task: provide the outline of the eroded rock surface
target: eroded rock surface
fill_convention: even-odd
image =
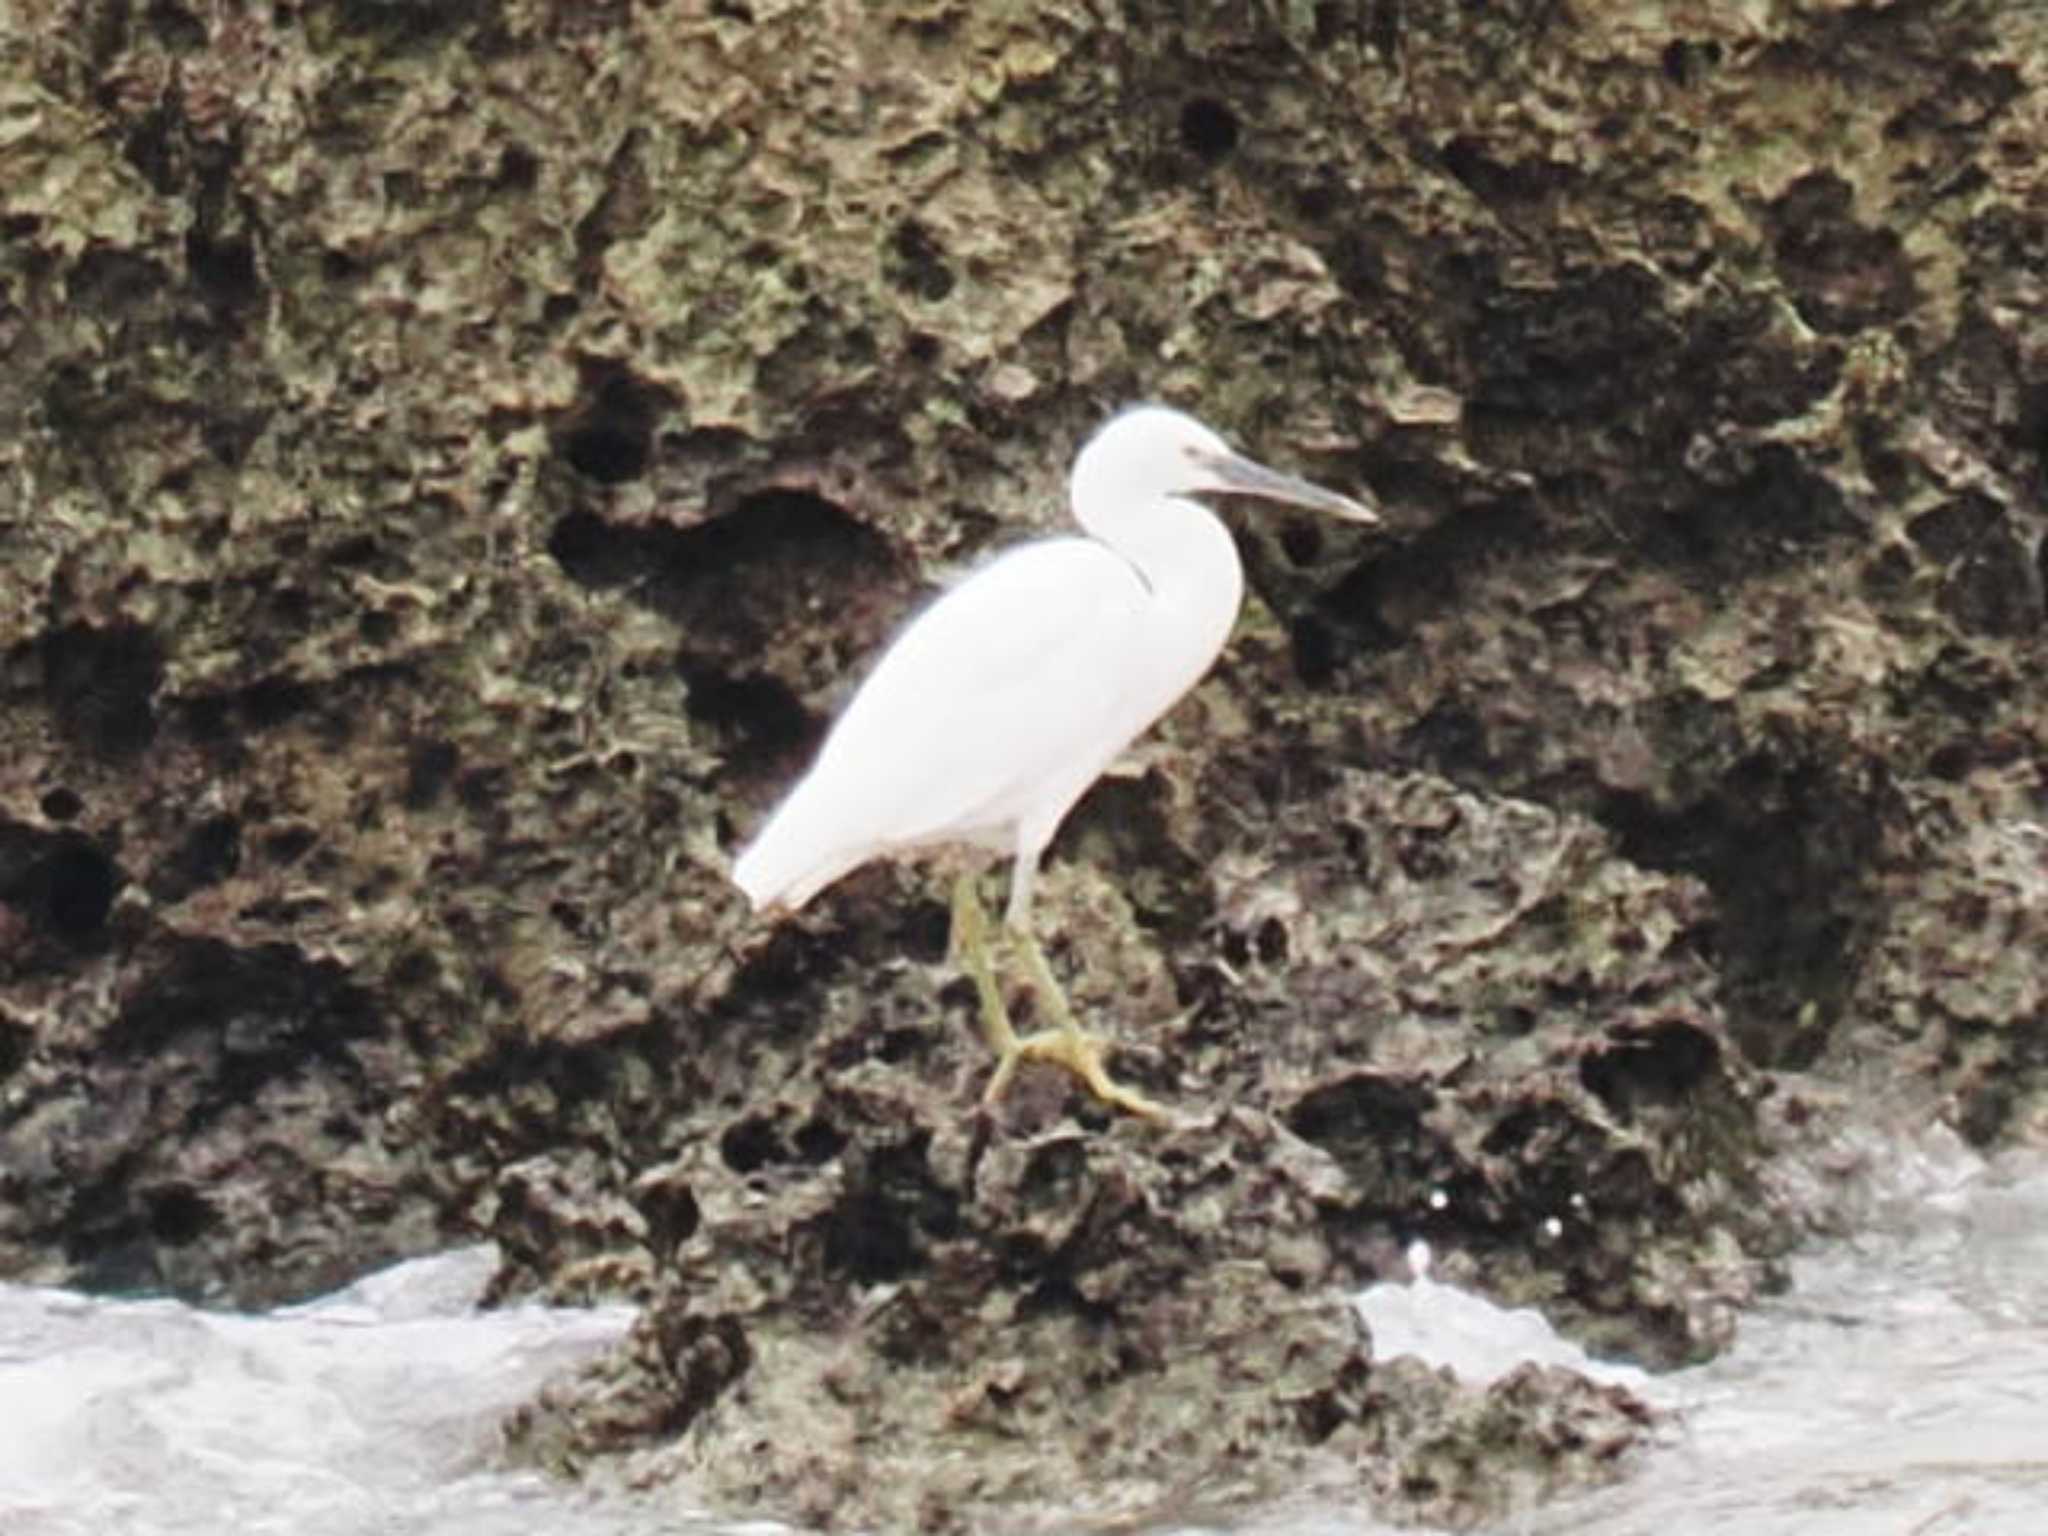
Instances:
[[[1453,1520],[1616,1466],[1639,1421],[1627,1402],[1541,1372],[1477,1397],[1376,1359],[1338,1298],[1427,1236],[1441,1270],[1652,1363],[1711,1352],[1801,1227],[1831,1217],[1772,1163],[1818,1123],[1944,1114],[1980,1145],[2043,1135],[2044,737],[2048,20],[1981,0],[1755,6],[964,6],[303,3],[254,8],[15,0],[0,45],[0,1007],[0,1275],[262,1304],[479,1230],[504,1245],[502,1291],[645,1298],[635,1349],[523,1422],[535,1455],[694,1476],[736,1507],[977,1527],[1001,1509],[1142,1508],[1313,1475],[1396,1509]],[[1382,533],[1241,521],[1256,598],[1218,672],[1076,813],[1052,856],[1040,916],[1078,1004],[1120,1043],[1118,1069],[1185,1117],[1168,1136],[1106,1121],[1044,1077],[985,1119],[971,993],[946,967],[940,889],[916,870],[865,871],[774,932],[747,923],[722,861],[801,763],[861,659],[944,570],[1058,516],[1062,466],[1106,408],[1143,395],[1189,404],[1261,456],[1380,500]]]

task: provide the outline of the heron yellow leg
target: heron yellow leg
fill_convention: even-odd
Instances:
[[[990,963],[987,941],[987,919],[976,893],[974,875],[965,872],[958,877],[954,886],[950,947],[953,960],[967,971],[976,986],[982,1013],[983,1028],[989,1044],[998,1057],[998,1070],[985,1095],[985,1103],[1001,1095],[1022,1058],[1020,1045]]]
[[[1016,1041],[1016,1060],[1056,1063],[1076,1077],[1099,1099],[1114,1108],[1157,1123],[1169,1123],[1173,1117],[1163,1106],[1113,1081],[1105,1067],[1106,1041],[1081,1030],[1068,1002],[1035,938],[1026,930],[1014,928],[1009,931],[1014,948],[1023,956],[1034,989],[1054,1021],[1053,1026]],[[999,1066],[998,1079],[1007,1084],[1007,1074]],[[997,1090],[993,1081],[988,1097],[993,1098]]]
[[[1106,1071],[1104,1042],[1082,1031],[1039,946],[1024,927],[1005,920],[1011,942],[1024,959],[1034,991],[1053,1020],[1052,1027],[1019,1039],[1011,1021],[989,957],[988,923],[971,874],[961,874],[954,884],[950,946],[953,960],[973,979],[979,999],[984,1033],[999,1061],[984,1095],[984,1103],[995,1103],[1007,1090],[1020,1064],[1032,1061],[1048,1062],[1066,1069],[1102,1101],[1118,1109],[1159,1123],[1171,1119],[1166,1109],[1116,1083]]]

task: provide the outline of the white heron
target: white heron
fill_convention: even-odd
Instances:
[[[1067,812],[1114,758],[1204,675],[1225,643],[1240,608],[1244,576],[1230,531],[1195,495],[1221,493],[1267,498],[1370,524],[1377,514],[1354,500],[1243,458],[1203,423],[1170,408],[1142,404],[1116,414],[1081,449],[1070,479],[1071,508],[1083,534],[1032,540],[1002,553],[924,609],[895,638],[833,726],[815,762],[737,859],[732,877],[757,910],[795,910],[837,879],[875,858],[959,844],[1014,857],[1004,924],[1054,1025],[1020,1040],[1012,1026],[989,960],[985,919],[969,873],[954,885],[952,951],[976,983],[986,1035],[999,1060],[983,1102],[999,1099],[1022,1062],[1060,1064],[1107,1104],[1152,1120],[1168,1119],[1162,1107],[1110,1079],[1101,1039],[1081,1031],[1030,930],[1030,904],[1038,861]]]

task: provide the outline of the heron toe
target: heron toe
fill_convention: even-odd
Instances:
[[[984,1104],[993,1105],[1005,1094],[1018,1066],[1027,1062],[1043,1062],[1063,1067],[1105,1104],[1158,1125],[1170,1124],[1173,1117],[1165,1107],[1120,1084],[1110,1076],[1105,1065],[1106,1041],[1069,1027],[1053,1027],[1019,1039],[1003,1054],[983,1097]]]

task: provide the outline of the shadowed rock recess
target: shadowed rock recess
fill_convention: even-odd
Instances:
[[[1343,1298],[1427,1238],[1442,1276],[1544,1311],[1589,1344],[1663,1366],[1713,1353],[1800,1234],[1839,1218],[1824,1181],[1790,1177],[1849,1127],[1940,1115],[1984,1147],[2048,1137],[2048,515],[2048,10],[1974,0],[1674,5],[650,4],[18,1],[0,53],[0,1277],[266,1305],[478,1233],[502,1244],[501,1294],[644,1301],[631,1346],[519,1416],[513,1443],[550,1467],[689,1484],[725,1506],[834,1525],[951,1530],[1142,1513],[1308,1485],[1390,1514],[1469,1522],[1626,1467],[1648,1417],[1626,1394],[1533,1368],[1485,1392],[1380,1359]],[[1068,456],[1106,409],[1139,396],[1187,404],[1258,456],[1381,502],[1384,531],[1240,522],[1255,597],[1216,674],[1079,807],[1050,858],[1039,914],[1078,1005],[1119,1044],[1115,1072],[1184,1115],[1172,1133],[1105,1119],[1046,1073],[986,1117],[972,992],[945,965],[943,888],[918,869],[865,870],[772,931],[748,921],[724,863],[811,750],[863,658],[946,569],[1059,519]]]

